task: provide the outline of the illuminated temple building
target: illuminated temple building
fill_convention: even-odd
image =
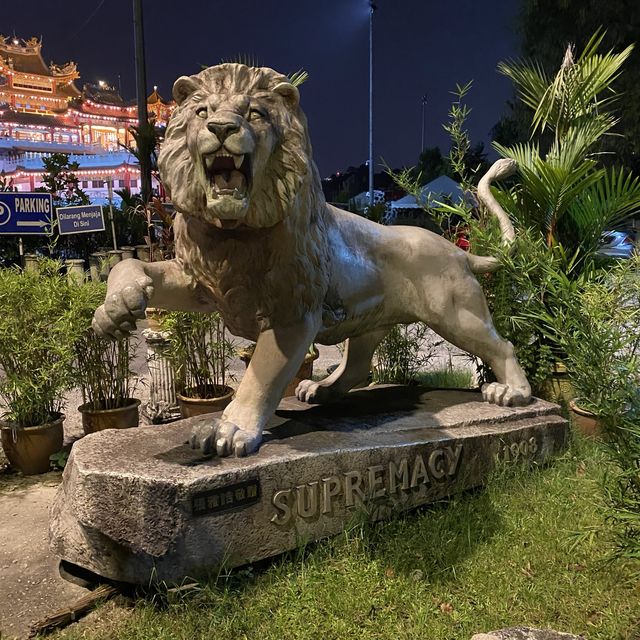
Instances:
[[[102,200],[106,195],[105,181],[112,178],[115,189],[127,187],[134,193],[139,191],[139,171],[136,158],[124,148],[135,144],[128,128],[138,125],[136,103],[124,101],[116,90],[102,82],[98,84],[84,84],[81,90],[75,85],[80,76],[74,61],[61,66],[51,63],[48,67],[41,56],[42,41],[35,38],[26,41],[0,36],[0,170],[18,191],[31,191],[40,186],[43,171],[42,156],[57,152],[67,153],[81,165],[76,173],[81,182],[81,186],[93,200]],[[158,127],[165,127],[174,105],[164,101],[155,89],[148,99],[148,114]]]

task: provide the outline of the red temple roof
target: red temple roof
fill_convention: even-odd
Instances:
[[[52,72],[43,61],[41,54],[41,42],[35,38],[21,42],[17,39],[11,39],[0,36],[0,58],[9,67],[20,73],[28,73],[47,76],[53,76]]]
[[[14,111],[9,109],[0,115],[0,121],[13,123],[23,125],[32,125],[50,127],[61,127],[76,128],[77,125],[69,124],[65,124],[60,118],[60,116]]]
[[[19,74],[29,74],[56,79],[56,93],[60,94],[65,97],[77,97],[81,94],[73,82],[79,75],[75,63],[70,62],[60,66],[53,64],[46,66],[41,54],[42,42],[34,37],[26,41],[0,36],[0,72],[13,72]]]
[[[166,102],[159,93],[158,94],[157,88],[154,87],[154,91],[148,96],[147,100],[147,104],[154,104],[158,103],[167,104]]]

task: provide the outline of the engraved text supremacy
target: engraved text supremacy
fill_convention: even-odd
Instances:
[[[361,471],[355,470],[324,478],[288,489],[276,491],[272,498],[272,504],[276,511],[270,521],[281,526],[289,524],[293,517],[312,518],[332,513],[333,503],[339,500],[348,508],[368,500],[395,495],[400,491],[413,489],[422,485],[429,485],[433,480],[440,481],[454,477],[458,469],[463,448],[461,444],[436,449],[424,456],[419,453],[414,456],[402,458],[383,464],[369,466]]]

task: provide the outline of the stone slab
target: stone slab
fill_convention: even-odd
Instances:
[[[310,541],[339,533],[354,516],[375,520],[396,512],[411,509],[485,482],[497,459],[543,463],[566,447],[567,423],[555,405],[539,400],[520,408],[499,407],[482,402],[477,391],[427,390],[416,387],[379,386],[355,391],[339,402],[326,406],[309,406],[289,397],[283,400],[270,425],[259,452],[247,458],[218,458],[190,449],[187,442],[193,425],[210,418],[201,416],[169,424],[100,432],[86,437],[74,445],[52,511],[50,534],[53,549],[61,558],[110,579],[145,584],[154,579],[174,582],[216,571],[222,565],[233,567],[270,557]]]

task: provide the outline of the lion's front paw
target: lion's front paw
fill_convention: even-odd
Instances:
[[[147,301],[153,293],[153,283],[150,277],[142,276],[131,283],[118,290],[107,293],[105,303],[96,310],[92,324],[94,331],[99,335],[122,338],[135,330],[137,320],[145,317]]]
[[[311,404],[322,404],[333,400],[342,395],[331,385],[323,385],[322,382],[316,382],[312,380],[302,380],[296,388],[295,393],[298,400]]]
[[[215,418],[211,418],[205,422],[197,425],[192,432],[190,441],[191,447],[195,449],[200,448],[204,454],[216,453],[221,457],[231,456],[242,457],[249,455],[257,450],[262,439],[262,431],[258,430],[254,432],[243,429],[228,420]]]
[[[529,403],[531,398],[530,394],[525,393],[522,391],[505,384],[495,382],[484,384],[481,389],[483,398],[487,402],[501,406],[523,406]]]

